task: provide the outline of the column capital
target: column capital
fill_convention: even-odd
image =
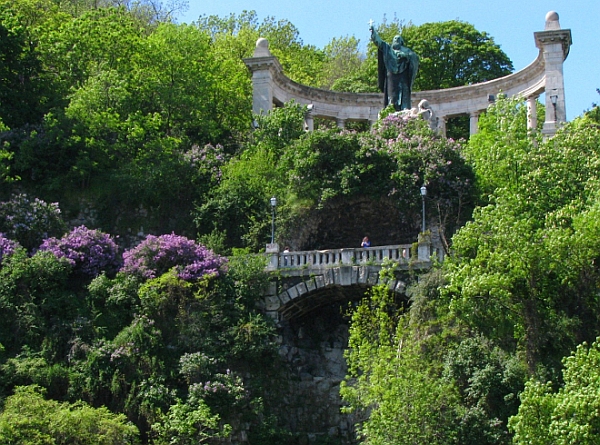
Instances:
[[[563,56],[563,60],[567,58],[572,44],[572,37],[570,29],[561,29],[557,30],[541,31],[534,33],[536,47],[543,51],[546,46],[560,43],[561,45]]]

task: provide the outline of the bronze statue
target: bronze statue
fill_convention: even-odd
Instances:
[[[371,40],[378,46],[378,82],[379,88],[384,94],[384,107],[392,104],[396,111],[411,109],[411,95],[412,87],[418,70],[419,58],[415,52],[405,46],[402,37],[399,35],[395,36],[391,45],[383,41],[370,22]]]

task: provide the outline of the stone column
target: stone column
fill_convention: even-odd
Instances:
[[[344,130],[345,126],[346,119],[338,117],[336,119],[336,126]]]
[[[265,114],[273,108],[273,69],[280,65],[277,59],[270,53],[268,41],[262,37],[257,40],[255,51],[252,58],[244,59],[245,64],[252,73],[253,97],[253,104],[252,111],[256,114]]]
[[[537,127],[537,97],[533,96],[528,97],[526,102],[527,108],[527,129],[534,132]]]
[[[308,106],[310,107],[305,115],[305,130],[308,131],[314,131],[314,119],[312,111],[312,106]]]
[[[426,234],[420,233],[418,236],[418,261],[430,261],[431,238],[431,234]]]
[[[542,132],[546,137],[554,136],[559,125],[566,122],[566,109],[563,70],[563,63],[567,56],[572,43],[571,30],[563,30],[560,28],[559,17],[555,11],[549,11],[546,16],[545,31],[534,33],[537,47],[543,51],[545,66],[545,104],[546,108],[545,119]]]
[[[314,131],[315,129],[315,121],[313,118],[312,113],[306,113],[306,115],[304,118],[304,129],[307,131]]]
[[[279,267],[279,248],[277,243],[270,243],[266,245],[266,254],[268,258],[268,262],[266,270],[277,270]]]
[[[446,137],[446,126],[447,120],[446,116],[439,116],[438,119],[438,123],[437,127],[438,129],[438,133],[442,136]]]
[[[478,131],[478,126],[479,112],[474,112],[470,113],[470,134],[471,136],[477,133]]]

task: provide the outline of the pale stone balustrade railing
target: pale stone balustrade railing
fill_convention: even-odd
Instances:
[[[272,254],[272,259],[269,265],[271,269],[278,268],[283,269],[288,268],[321,267],[351,265],[361,265],[365,264],[374,265],[380,265],[386,260],[392,260],[398,263],[409,263],[410,259],[412,244],[405,244],[401,245],[381,246],[365,248],[349,248],[308,251],[288,252],[276,253]]]

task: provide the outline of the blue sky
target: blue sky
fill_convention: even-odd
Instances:
[[[189,10],[179,18],[179,22],[190,23],[202,15],[212,15],[227,16],[231,13],[238,14],[244,10],[256,10],[259,20],[269,16],[279,19],[286,19],[296,26],[304,43],[323,48],[332,38],[353,35],[366,45],[369,37],[368,20],[373,19],[376,24],[381,22],[385,16],[390,19],[396,18],[419,25],[424,23],[457,19],[471,23],[478,29],[491,35],[513,62],[515,70],[520,70],[533,61],[538,54],[533,35],[534,31],[544,31],[545,14],[551,10],[558,12],[562,29],[571,29],[573,42],[570,53],[564,65],[567,114],[569,121],[600,101],[596,88],[600,88],[600,34],[597,27],[600,20],[600,0],[454,0],[416,0],[398,1],[380,0],[376,2],[348,0],[342,2],[323,0],[285,0],[271,1],[215,0],[209,1],[189,0]]]

